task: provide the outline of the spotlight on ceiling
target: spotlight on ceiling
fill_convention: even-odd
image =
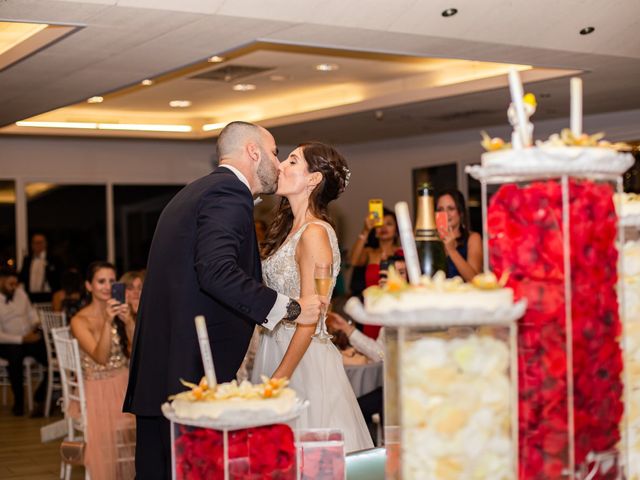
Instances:
[[[255,90],[256,89],[256,85],[252,84],[246,84],[241,83],[233,85],[232,89],[235,91],[242,91],[242,92]]]
[[[87,102],[93,104],[98,103],[102,103],[104,100],[105,99],[101,96],[94,96],[87,99]]]
[[[459,11],[455,8],[449,8],[445,10],[440,14],[444,17],[450,17],[456,15],[458,12]]]
[[[191,101],[187,100],[173,100],[169,102],[170,107],[175,108],[186,108],[192,105]]]
[[[595,28],[591,26],[590,26],[582,29],[581,29],[579,33],[582,35],[587,35],[593,33],[595,30]]]
[[[144,86],[150,86],[154,84],[154,81],[150,79],[145,79],[141,81],[141,84]]]
[[[207,59],[208,62],[211,63],[220,63],[224,61],[225,60],[224,57],[219,56],[215,55],[217,56],[212,56]]]
[[[325,63],[321,63],[323,64],[316,64],[314,68],[318,71],[326,72],[335,71],[339,69],[339,65],[335,64]]]

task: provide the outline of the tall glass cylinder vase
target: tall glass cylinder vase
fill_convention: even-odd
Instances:
[[[524,313],[525,306],[523,302],[493,311],[481,311],[462,307],[455,309],[424,309],[396,311],[383,315],[368,314],[356,298],[347,303],[347,312],[360,322],[384,326],[385,358],[385,444],[387,455],[385,478],[392,480],[469,479],[515,480],[517,476],[517,430],[516,426],[517,396],[516,392],[517,378],[515,320]]]
[[[527,311],[518,324],[518,377],[519,476],[520,480],[587,479],[622,479],[621,459],[618,448],[623,407],[622,356],[620,346],[622,332],[616,288],[618,255],[616,244],[618,229],[612,194],[621,187],[621,175],[628,166],[625,160],[619,167],[583,162],[578,165],[571,164],[568,147],[549,154],[541,149],[526,149],[522,155],[531,157],[534,161],[522,161],[509,163],[479,166],[467,168],[467,172],[481,181],[483,195],[485,264],[499,276],[506,272],[517,299],[528,299]],[[501,185],[488,201],[487,186],[491,184]]]
[[[618,198],[618,202],[623,203],[618,210],[620,214],[622,255],[619,287],[621,317],[623,321],[624,337],[622,344],[624,355],[624,389],[625,407],[622,437],[623,461],[626,466],[626,478],[630,480],[640,480],[640,197],[631,204],[636,211],[632,211],[627,214],[622,198]]]

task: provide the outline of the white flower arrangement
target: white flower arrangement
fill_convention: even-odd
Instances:
[[[402,418],[403,479],[481,479],[510,480],[515,479],[513,442],[511,436],[511,387],[509,375],[509,350],[506,343],[490,336],[474,334],[464,338],[427,337],[414,341],[407,341],[402,352],[400,370],[402,390],[400,398]]]

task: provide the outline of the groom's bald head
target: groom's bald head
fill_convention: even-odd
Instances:
[[[237,156],[250,141],[260,146],[263,142],[262,137],[267,130],[257,125],[251,123],[239,121],[235,121],[226,125],[221,132],[217,141],[217,151],[219,160],[231,159]]]

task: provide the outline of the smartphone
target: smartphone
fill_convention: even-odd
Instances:
[[[125,302],[125,288],[126,288],[124,283],[117,282],[112,284],[111,293],[112,298],[113,298],[122,304],[126,303]]]
[[[369,207],[369,216],[375,220],[374,227],[378,227],[383,225],[383,203],[382,199],[370,199],[368,203]]]
[[[440,235],[443,235],[448,232],[448,220],[447,213],[443,211],[438,211],[440,212],[436,212],[436,227]]]

